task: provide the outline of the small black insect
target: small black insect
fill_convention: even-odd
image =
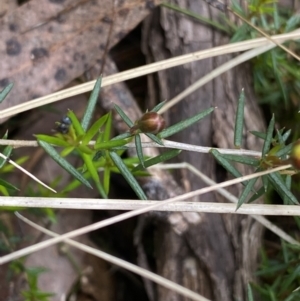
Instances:
[[[69,132],[69,128],[72,123],[70,118],[68,116],[64,116],[59,123],[58,121],[57,124],[56,130],[61,133],[63,134],[67,134]]]

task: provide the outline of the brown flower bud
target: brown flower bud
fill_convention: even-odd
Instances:
[[[163,117],[157,113],[155,112],[146,112],[140,119],[136,121],[135,125],[130,129],[130,134],[135,134],[137,130],[139,130],[144,133],[149,133],[156,134],[162,131],[165,127],[165,121]]]
[[[291,152],[291,157],[290,155],[291,161],[292,163],[295,168],[300,169],[300,140],[297,140],[294,144],[294,145]]]

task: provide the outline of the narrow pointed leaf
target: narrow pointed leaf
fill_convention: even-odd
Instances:
[[[158,135],[159,138],[166,138],[173,135],[178,132],[179,132],[188,127],[192,125],[205,117],[213,112],[215,108],[212,107],[192,117],[180,122],[165,129],[161,132]]]
[[[264,133],[256,131],[249,131],[250,133],[259,138],[265,140],[266,136],[266,133]]]
[[[117,112],[126,124],[131,128],[134,124],[130,119],[125,113],[118,105],[114,104],[114,107]]]
[[[234,139],[234,143],[235,147],[240,148],[241,148],[243,133],[244,117],[244,113],[245,97],[244,90],[243,88],[239,98],[237,110],[236,115],[235,124]]]
[[[173,149],[157,156],[149,159],[144,162],[145,168],[147,168],[156,164],[164,162],[180,154],[181,152],[181,150]],[[142,169],[144,167],[140,164],[133,169],[132,168],[132,172],[135,172]]]
[[[3,100],[4,100],[11,90],[13,86],[13,83],[11,83],[5,87],[0,93],[0,102],[1,104]]]
[[[70,146],[68,147],[67,147],[63,150],[62,150],[60,154],[62,157],[66,157],[67,156],[74,151],[75,147],[74,146]]]
[[[282,136],[283,141],[286,142],[289,137],[291,133],[291,129],[290,129],[286,131]]]
[[[277,134],[277,138],[280,145],[284,145],[284,142],[283,137],[281,133],[281,131],[276,129]]]
[[[77,135],[79,135],[84,136],[85,132],[80,123],[78,119],[74,113],[73,111],[69,110],[68,114],[67,115],[71,120],[72,121],[72,125]]]
[[[99,131],[103,125],[104,125],[108,118],[108,114],[107,114],[103,116],[94,123],[86,133],[87,134],[83,137],[82,142],[83,145],[87,145]]]
[[[263,176],[262,177],[263,186],[265,191],[266,192],[267,192],[269,184],[269,181],[267,176],[265,175]]]
[[[107,194],[109,193],[110,183],[110,176],[111,172],[109,168],[105,168],[104,170],[103,179],[103,185],[105,193]]]
[[[87,146],[83,145],[79,145],[78,147],[77,145],[77,149],[86,154],[90,155],[94,154],[94,150],[93,150]]]
[[[3,136],[2,139],[7,139],[8,135],[8,129]]]
[[[144,161],[143,150],[141,140],[141,138],[139,134],[135,135],[135,142],[137,154],[138,157],[142,166],[145,168]]]
[[[267,131],[266,136],[263,147],[262,152],[262,156],[264,156],[269,152],[272,140],[274,128],[275,122],[275,120],[274,113],[270,121]]]
[[[243,156],[239,155],[223,154],[223,157],[228,160],[244,164],[251,166],[258,166],[260,164],[260,160],[256,159],[257,158]]]
[[[236,211],[244,204],[247,198],[252,190],[254,185],[256,182],[258,178],[254,178],[250,180],[249,180],[242,193],[238,201]]]
[[[6,189],[10,189],[16,191],[20,190],[15,186],[0,178],[0,186],[2,186],[6,188]]]
[[[81,156],[85,164],[87,170],[91,176],[91,177],[95,183],[98,190],[100,194],[103,198],[107,198],[107,196],[101,183],[100,184],[100,180],[98,172],[90,155],[84,154],[86,153],[81,153]]]
[[[296,198],[293,194],[286,186],[286,185],[281,176],[278,172],[276,172],[269,174],[268,177],[274,189],[278,192],[282,199],[286,199],[289,203],[299,204],[298,200]]]
[[[285,180],[285,184],[288,190],[290,191],[291,189],[292,179],[290,175],[287,175]],[[283,203],[286,205],[290,204],[289,203],[288,197],[285,195],[283,199]]]
[[[248,203],[252,203],[253,202],[265,194],[265,192],[264,187],[261,187],[256,193],[252,195],[252,196],[248,201]]]
[[[294,143],[292,143],[280,149],[276,154],[277,157],[282,157],[288,155],[291,151],[293,147]]]
[[[154,107],[150,112],[158,112],[166,103],[166,101],[162,101],[164,102],[161,102]]]
[[[103,140],[106,141],[110,140],[111,133],[112,123],[112,115],[110,111],[108,114],[108,116],[106,126],[104,131]]]
[[[254,299],[252,291],[250,284],[248,284],[247,287],[247,301],[254,301]]]
[[[91,184],[82,176],[82,174],[77,171],[73,166],[57,153],[57,152],[51,145],[46,142],[39,140],[38,142],[41,147],[48,153],[51,158],[56,162],[64,169],[72,175],[79,181],[85,185],[90,188],[92,188]]]
[[[128,142],[128,140],[123,139],[121,140],[112,140],[104,142],[99,143],[94,145],[94,149],[96,150],[105,149],[109,149],[114,147],[123,146],[127,144]]]
[[[131,173],[127,167],[117,153],[113,152],[110,152],[110,156],[114,163],[118,168],[128,183],[135,192],[139,198],[143,200],[147,200],[147,198],[144,192],[140,186],[137,181]]]
[[[35,137],[39,140],[44,141],[52,145],[60,146],[61,147],[68,147],[69,145],[69,143],[64,140],[60,138],[46,135],[35,135]]]
[[[242,175],[228,160],[224,158],[222,154],[221,154],[215,149],[211,149],[210,152],[221,165],[230,173],[235,177],[237,178],[242,176]],[[241,183],[244,185],[248,184],[247,183],[246,181]]]
[[[9,158],[12,152],[13,148],[12,146],[6,146],[3,151],[2,153],[8,158]],[[0,169],[4,166],[7,160],[1,157],[0,158]]]
[[[86,132],[90,125],[98,98],[101,87],[102,78],[99,78],[96,82],[96,83],[90,96],[84,115],[81,122],[82,129]]]
[[[112,138],[111,141],[114,140],[118,140],[125,139],[133,136],[128,132],[127,132],[125,133],[124,133]]]
[[[157,136],[151,133],[144,133],[145,135],[151,139],[151,140],[160,145],[164,145],[161,139]]]

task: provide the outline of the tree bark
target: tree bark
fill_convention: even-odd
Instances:
[[[261,243],[262,227],[249,217],[230,215],[187,213],[171,213],[168,218],[168,223],[155,222],[154,240],[155,264],[158,273],[199,293],[210,299],[217,301],[245,300],[245,292],[247,283],[252,280],[258,258],[258,251]],[[261,149],[262,143],[256,138],[248,133],[248,129],[262,131],[264,127],[263,119],[256,102],[251,83],[251,70],[247,64],[229,71],[202,87],[169,110],[166,117],[170,125],[213,106],[219,107],[212,115],[190,128],[181,132],[172,138],[177,141],[205,146],[209,146],[233,148],[233,130],[237,101],[242,88],[245,88],[246,99],[243,149]],[[144,23],[144,48],[148,63],[228,43],[228,38],[210,28],[180,14],[163,8],[159,10]],[[149,94],[149,103],[156,103],[165,99],[169,100],[200,78],[233,57],[227,55],[188,64],[163,71],[149,78],[150,87],[154,87],[155,91]],[[210,155],[183,151],[177,160],[187,162],[217,181],[224,181],[229,177]],[[211,19],[219,13],[204,2],[193,0],[179,0],[171,2],[194,11],[200,15]],[[176,177],[186,190],[195,190],[206,186],[199,178],[192,174],[183,172]],[[169,290],[159,287],[156,292],[158,300],[168,301],[187,300]],[[227,201],[212,193],[199,197],[197,201]],[[239,196],[242,185],[229,190]],[[244,175],[253,171],[243,166],[239,169]]]

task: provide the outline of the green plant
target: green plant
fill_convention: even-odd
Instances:
[[[111,113],[106,114],[89,126],[91,121],[101,84],[101,79],[99,79],[96,84],[89,100],[89,103],[81,122],[77,118],[73,112],[69,111],[64,119],[64,123],[58,123],[58,131],[54,136],[42,135],[36,135],[39,145],[60,165],[68,172],[77,179],[64,189],[64,192],[70,191],[76,187],[81,183],[91,188],[92,187],[88,180],[91,177],[102,197],[106,199],[109,192],[110,178],[111,171],[121,173],[140,199],[146,199],[146,196],[134,176],[148,175],[140,169],[171,159],[171,158],[179,154],[180,150],[171,150],[153,158],[144,158],[142,145],[140,135],[142,133],[158,144],[163,145],[163,139],[168,137],[188,127],[213,112],[214,108],[210,108],[188,119],[164,129],[164,123],[163,119],[157,112],[165,103],[159,104],[149,112],[147,112],[138,120],[134,124],[121,108],[115,105],[115,109],[124,121],[130,127],[128,131],[111,139],[111,134],[112,122]],[[127,148],[126,144],[132,140],[134,138],[138,157],[138,161],[134,158],[122,159],[121,156]],[[78,169],[74,168],[64,157],[72,153],[74,153],[80,157],[85,164]],[[52,145],[63,148],[60,154],[56,151]],[[101,180],[98,170],[103,170],[103,180]],[[95,139],[93,143],[91,139]]]

